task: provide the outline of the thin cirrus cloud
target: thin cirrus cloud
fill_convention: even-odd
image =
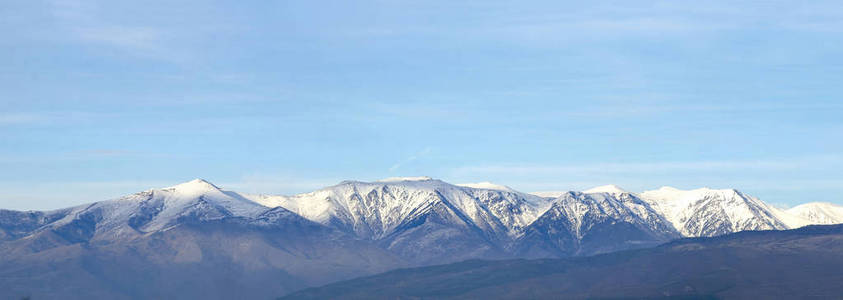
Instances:
[[[409,164],[421,158],[425,157],[431,153],[432,149],[431,147],[427,147],[423,149],[401,161],[392,165],[388,170],[390,171],[388,172],[393,172],[398,170],[405,165]]]
[[[30,124],[42,122],[48,119],[45,115],[41,114],[31,113],[8,113],[6,114],[0,114],[0,125]]]
[[[172,28],[165,29],[151,24],[125,24],[105,18],[107,13],[101,10],[100,2],[92,1],[59,0],[49,2],[50,11],[56,23],[60,25],[61,31],[67,34],[53,37],[63,40],[99,46],[105,46],[111,49],[115,49],[124,54],[135,57],[153,58],[175,62],[185,61],[189,57],[183,54],[175,44],[172,34],[179,30]]]
[[[572,7],[565,10],[547,12],[535,10],[508,10],[506,5],[490,5],[479,12],[471,5],[444,6],[434,3],[418,6],[419,15],[411,21],[386,18],[374,24],[354,23],[349,26],[302,26],[290,34],[312,33],[330,39],[386,37],[418,37],[426,39],[456,38],[461,40],[518,42],[523,46],[571,47],[569,43],[581,43],[604,39],[628,39],[630,35],[664,36],[671,35],[682,38],[695,33],[757,28],[828,32],[841,29],[838,15],[826,12],[823,18],[815,18],[823,6],[817,5],[779,9],[775,5],[751,14],[738,5],[713,3],[701,6],[660,4],[651,6],[631,5],[598,6],[594,8]],[[210,29],[199,26],[174,26],[154,20],[141,24],[106,18],[110,14],[101,9],[104,3],[63,0],[50,2],[52,14],[70,38],[80,42],[108,46],[133,56],[150,57],[176,62],[189,60],[198,51],[181,40],[188,36],[194,41],[212,37],[220,32],[219,28]],[[468,15],[453,24],[423,22],[428,15],[453,14],[455,9],[465,10]],[[387,4],[380,9],[405,10],[400,6],[391,6]],[[779,21],[774,23],[763,21],[775,15]],[[228,28],[236,31],[253,30],[247,27]],[[562,39],[567,43],[559,44]]]
[[[66,125],[70,123],[74,123],[99,120],[108,117],[113,116],[113,114],[97,113],[81,111],[36,111],[34,112],[20,112],[0,113],[0,126],[5,125],[19,125],[23,126],[40,125]]]
[[[145,52],[160,50],[161,34],[158,30],[147,27],[104,26],[95,27],[82,27],[74,28],[74,31],[80,39],[111,45],[134,51]]]
[[[545,10],[515,9],[506,9],[506,5],[491,5],[480,10],[468,5],[449,6],[447,10],[469,12],[456,29],[440,24],[427,24],[421,23],[412,25],[351,28],[341,29],[341,33],[351,36],[383,35],[388,36],[423,36],[492,38],[504,40],[531,41],[544,44],[562,39],[572,41],[586,37],[590,40],[604,38],[627,38],[631,35],[674,35],[683,36],[687,34],[754,28],[763,29],[781,29],[811,31],[822,31],[839,30],[838,14],[833,12],[829,3],[804,4],[800,5],[774,4],[748,9],[737,3],[719,3],[707,2],[703,5],[662,3],[647,6],[637,3],[626,5],[599,5],[589,6],[567,5],[565,10],[555,10],[551,8]],[[442,13],[432,6],[418,10],[430,13]],[[778,22],[770,23],[763,20],[774,16]],[[825,17],[817,18],[818,14]]]

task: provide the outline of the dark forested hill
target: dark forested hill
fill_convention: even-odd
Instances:
[[[621,252],[582,258],[526,260],[486,261],[477,260],[438,266],[397,270],[369,277],[360,278],[305,290],[289,295],[285,299],[416,299],[420,298],[531,299],[644,298],[715,298],[738,299],[833,299],[843,296],[843,225],[812,226],[786,231],[748,231],[712,238],[683,239],[654,248]]]

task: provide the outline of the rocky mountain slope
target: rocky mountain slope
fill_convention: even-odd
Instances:
[[[569,192],[554,200],[550,208],[525,229],[523,236],[518,240],[517,251],[520,257],[561,257],[610,252],[620,250],[653,246],[680,237],[680,235],[668,221],[646,203],[631,193],[617,191],[601,192],[590,191],[592,193]]]
[[[513,191],[459,186],[428,178],[411,178],[407,179],[393,179],[375,182],[346,181],[334,186],[313,192],[294,196],[254,197],[255,201],[267,206],[278,206],[286,208],[310,220],[354,235],[362,239],[373,241],[396,254],[418,263],[438,263],[480,257],[509,257],[505,249],[513,238],[522,232],[550,203],[549,199]]]
[[[150,190],[118,199],[49,212],[0,211],[0,298],[70,299],[193,298],[267,298],[308,286],[386,270],[404,265],[404,261],[387,251],[339,231],[308,220],[281,207],[264,207],[232,192],[222,190],[204,181],[197,180],[167,188]]]
[[[787,229],[791,227],[785,221],[778,217],[774,208],[756,198],[744,194],[734,189],[728,189],[718,190],[705,188],[685,191],[669,187],[664,187],[657,190],[640,193],[640,198],[647,202],[673,224],[676,229],[684,236],[694,237],[705,236],[714,236],[746,230]]]

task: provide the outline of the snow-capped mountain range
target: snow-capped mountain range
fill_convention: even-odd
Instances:
[[[494,241],[519,239],[536,221],[546,222],[551,215],[564,215],[564,222],[579,240],[589,228],[582,228],[589,218],[605,218],[617,223],[635,224],[666,236],[698,237],[720,235],[737,231],[796,228],[811,224],[828,224],[843,223],[843,206],[827,203],[806,203],[787,210],[780,209],[734,189],[709,189],[681,190],[669,187],[634,194],[614,185],[601,186],[579,192],[545,193],[523,193],[506,186],[487,182],[460,184],[452,184],[428,177],[398,177],[371,182],[347,181],[316,191],[292,196],[243,194],[224,190],[204,180],[198,179],[162,189],[153,189],[117,199],[46,212],[19,212],[30,215],[32,229],[54,229],[83,219],[94,211],[98,212],[95,233],[95,238],[106,239],[128,238],[140,234],[164,230],[190,219],[213,220],[234,217],[257,222],[271,209],[345,232],[366,240],[401,240],[407,229],[419,230],[414,226],[435,214],[446,232],[455,226],[481,233],[484,238]],[[451,233],[439,232],[443,237]]]
[[[733,189],[718,190],[705,188],[684,191],[668,187],[634,194],[612,184],[583,191],[531,194],[493,183],[452,184],[428,177],[388,178],[373,182],[347,181],[309,193],[290,196],[244,194],[226,190],[199,179],[166,188],[149,190],[117,199],[51,211],[18,211],[0,210],[0,271],[0,277],[16,278],[33,268],[48,268],[41,263],[65,259],[73,271],[103,277],[106,271],[78,270],[79,260],[89,259],[92,255],[113,258],[108,266],[154,265],[163,270],[177,266],[203,269],[203,263],[210,259],[246,273],[204,274],[215,280],[231,280],[238,282],[259,274],[278,272],[291,276],[285,289],[300,287],[401,267],[446,263],[475,258],[558,257],[585,255],[652,246],[683,237],[707,237],[747,230],[787,229],[813,224],[843,223],[843,207],[827,203],[807,203],[785,211]],[[201,297],[211,290],[197,290],[184,296]],[[276,287],[271,293],[282,294],[282,287]],[[127,265],[120,264],[128,259],[134,263]],[[105,282],[116,280],[110,274]],[[72,273],[67,281],[79,277]]]
[[[521,193],[509,187],[488,182],[460,184],[451,184],[428,177],[408,177],[404,178],[391,178],[374,182],[345,181],[337,185],[313,192],[292,196],[245,196],[267,207],[284,207],[312,221],[327,225],[347,226],[363,237],[378,239],[391,232],[401,222],[412,218],[409,212],[422,213],[422,207],[438,200],[446,201],[453,206],[457,213],[467,216],[471,222],[485,231],[503,231],[505,236],[518,237],[523,234],[525,229],[550,211],[552,207],[564,206],[572,220],[589,215],[605,216],[617,212],[613,219],[622,220],[628,217],[647,219],[651,227],[659,227],[664,221],[683,237],[715,236],[738,231],[799,228],[806,225],[843,223],[843,207],[828,203],[807,203],[785,211],[734,189],[717,189],[703,188],[691,190],[681,190],[670,187],[639,193],[631,193],[615,185],[605,185],[579,192]],[[588,206],[597,198],[602,199],[608,206],[622,207],[622,210]]]

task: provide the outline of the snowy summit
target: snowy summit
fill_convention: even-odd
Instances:
[[[413,181],[426,181],[433,180],[433,178],[426,176],[420,176],[416,177],[391,177],[379,180],[376,182],[394,182]]]
[[[489,182],[479,182],[477,183],[469,183],[455,184],[458,186],[468,187],[478,189],[484,189],[502,191],[508,192],[512,192],[516,191],[507,186],[503,185],[496,184]]]
[[[595,187],[584,191],[582,192],[588,194],[595,193],[606,193],[614,195],[620,195],[618,194],[628,193],[627,191],[614,184],[609,184],[611,185],[606,185]]]

